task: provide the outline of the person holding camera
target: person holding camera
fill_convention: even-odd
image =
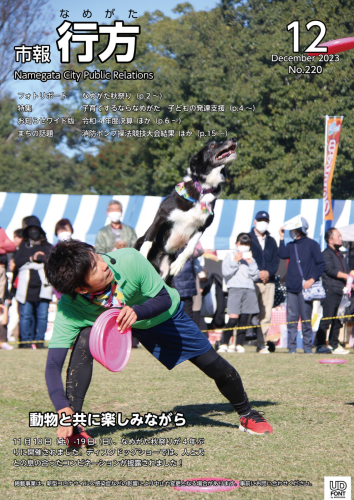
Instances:
[[[52,298],[53,290],[47,281],[44,270],[44,261],[46,257],[50,253],[52,246],[46,239],[46,235],[41,226],[39,219],[35,216],[26,217],[26,226],[23,230],[23,240],[15,254],[14,259],[16,267],[18,270],[18,281],[16,295],[16,299],[19,303],[20,307],[20,334],[22,343],[21,346],[27,348],[44,348],[43,343],[47,325],[49,303]]]

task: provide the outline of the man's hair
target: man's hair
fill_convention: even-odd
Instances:
[[[123,213],[123,208],[121,202],[119,202],[119,201],[114,199],[109,201],[107,207],[107,209],[108,211],[110,207],[114,205],[118,205]]]
[[[331,227],[333,228],[330,228],[326,231],[325,236],[325,240],[327,244],[329,243],[329,239],[331,239],[333,235],[333,232],[338,229],[334,228],[336,227]]]
[[[54,246],[45,264],[45,273],[50,284],[60,293],[69,295],[74,299],[76,295],[75,288],[82,287],[88,286],[85,280],[85,276],[96,265],[94,247],[78,240],[61,241]]]
[[[56,223],[55,230],[55,234],[57,237],[58,230],[61,230],[64,229],[64,231],[67,225],[70,229],[71,233],[75,232],[73,230],[73,228],[71,223],[67,218],[66,220],[65,218],[60,220]]]
[[[252,241],[251,238],[248,233],[243,233],[240,233],[237,237],[236,243],[241,243],[242,245],[246,245],[250,246],[251,249],[252,245]]]

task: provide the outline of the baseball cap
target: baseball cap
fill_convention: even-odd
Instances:
[[[268,212],[264,211],[260,211],[256,213],[255,220],[260,221],[262,219],[267,219],[268,221],[270,220]]]

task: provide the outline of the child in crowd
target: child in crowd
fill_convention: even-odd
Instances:
[[[23,233],[22,229],[16,229],[13,234],[13,241],[16,247],[16,250],[18,250],[22,242],[23,238]]]
[[[254,283],[259,279],[259,272],[257,264],[252,255],[251,248],[252,242],[248,233],[240,233],[237,238],[236,243],[236,250],[227,254],[222,265],[222,272],[225,279],[228,290],[228,298],[227,311],[229,316],[229,320],[226,327],[231,329],[223,332],[220,347],[218,352],[230,352],[245,353],[243,345],[247,329],[245,328],[248,323],[249,315],[255,315],[259,313],[259,308]],[[234,346],[228,346],[233,330],[236,326],[244,327],[237,331],[236,349]]]

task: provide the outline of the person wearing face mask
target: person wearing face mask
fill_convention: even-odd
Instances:
[[[61,219],[56,223],[54,232],[56,237],[58,238],[58,242],[64,241],[68,241],[72,239],[73,231],[74,233],[73,227],[69,219],[63,218],[65,219]],[[55,296],[56,296],[58,301],[60,300],[62,294],[60,294],[57,290],[53,289],[53,292]]]
[[[248,325],[249,316],[259,314],[258,302],[255,290],[255,283],[259,277],[259,272],[256,261],[253,257],[251,250],[252,241],[248,233],[240,233],[237,238],[235,251],[227,254],[222,264],[222,274],[225,279],[228,292],[227,312],[229,316],[229,320],[223,332],[218,352],[230,352],[245,353],[243,345],[247,329],[244,328]],[[236,326],[243,327],[237,331],[236,349],[232,346],[228,347],[228,344],[233,332],[230,328],[235,328]]]
[[[284,226],[279,229],[280,239],[279,256],[283,259],[288,259],[288,265],[286,278],[287,298],[288,346],[289,353],[296,353],[297,322],[300,316],[302,322],[302,329],[304,353],[308,354],[312,354],[312,329],[311,325],[312,307],[312,301],[305,301],[302,293],[302,289],[308,289],[322,276],[325,270],[325,262],[319,244],[313,240],[307,237],[308,224],[305,218],[301,217],[302,226],[296,229],[290,230],[290,235],[293,240],[285,246],[284,239]],[[303,274],[304,284],[300,271],[300,265]],[[296,246],[298,258],[296,255],[295,245]]]
[[[111,222],[111,223],[106,226],[98,232],[95,244],[95,249],[96,253],[105,253],[126,247],[133,247],[137,239],[134,229],[126,225],[121,222],[122,212],[122,206],[120,202],[116,200],[111,200],[108,204],[106,213]]]
[[[342,244],[342,237],[340,231],[335,228],[329,228],[325,234],[325,240],[327,243],[327,247],[323,252],[326,267],[322,277],[323,283],[326,293],[326,297],[322,300],[323,314],[324,318],[337,316],[338,310],[343,293],[343,289],[350,274],[354,275],[354,271],[349,271],[349,267],[343,255],[340,251]],[[326,353],[341,354],[347,354],[351,351],[345,349],[339,344],[338,340],[341,323],[339,319],[336,318],[331,320],[321,320],[316,336],[316,353],[322,354]],[[330,328],[329,339],[329,347],[326,346],[327,329]]]
[[[71,239],[74,231],[71,222],[67,219],[61,219],[56,223],[55,230],[55,236],[57,236],[58,240],[61,241],[67,241]]]
[[[48,283],[44,271],[44,262],[47,255],[49,255],[52,245],[47,242],[46,235],[41,226],[39,219],[35,216],[26,217],[25,226],[23,230],[23,240],[15,254],[14,259],[16,267],[18,270],[18,280],[16,294],[16,299],[19,303],[20,307],[20,334],[23,347],[44,348],[43,342],[47,326],[48,311],[49,303],[52,298],[53,289]],[[31,347],[31,340],[33,343]]]
[[[259,270],[259,278],[255,285],[256,292],[260,311],[259,316],[260,327],[257,330],[257,352],[264,354],[269,354],[268,347],[265,340],[271,319],[271,315],[274,302],[275,286],[275,277],[280,261],[277,244],[275,240],[268,231],[269,221],[269,214],[264,211],[260,211],[255,215],[254,226],[250,233],[252,244],[252,252]]]

